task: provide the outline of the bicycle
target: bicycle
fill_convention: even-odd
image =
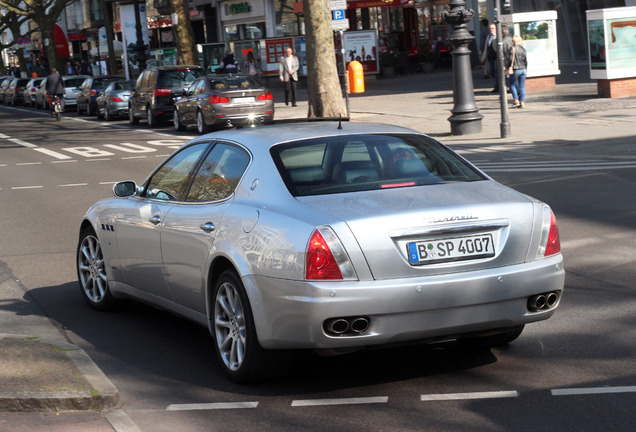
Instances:
[[[53,111],[55,115],[58,122],[61,121],[61,114],[64,110],[61,104],[60,96],[56,95],[47,95],[47,96],[49,100],[49,104],[53,107]]]

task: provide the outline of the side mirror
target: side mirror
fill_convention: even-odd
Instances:
[[[137,191],[137,187],[134,181],[124,181],[116,183],[113,187],[113,194],[118,197],[129,197],[135,195]]]

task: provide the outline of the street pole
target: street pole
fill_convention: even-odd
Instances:
[[[344,30],[339,31],[341,46],[341,54],[344,78],[346,103],[347,117],[350,118],[349,86],[348,72],[346,66],[346,55],[344,41]]]
[[[511,135],[511,129],[509,119],[507,103],[507,91],[505,73],[504,55],[503,48],[503,38],[501,22],[499,19],[500,4],[500,0],[495,0],[495,5],[494,12],[495,16],[497,48],[497,66],[499,87],[500,103],[501,114],[500,133],[501,139]]]
[[[452,25],[452,31],[447,39],[452,46],[452,67],[454,108],[451,110],[452,114],[448,119],[451,125],[451,135],[462,135],[482,132],[482,121],[483,115],[479,114],[475,101],[470,55],[471,51],[467,46],[474,38],[467,29],[467,23],[473,18],[474,10],[465,8],[466,2],[462,0],[452,0],[449,4],[450,10],[443,13],[442,17],[447,23]]]
[[[142,26],[140,17],[139,4],[139,0],[133,0],[134,8],[136,28],[136,46],[138,67],[140,72],[146,69],[146,56],[145,52],[146,48],[143,39]]]

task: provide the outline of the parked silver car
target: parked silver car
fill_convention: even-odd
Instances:
[[[32,78],[27,84],[23,90],[23,101],[25,106],[35,106],[35,98],[36,92],[41,82],[45,78]]]
[[[101,94],[96,99],[96,112],[97,118],[105,118],[106,121],[112,120],[119,116],[128,116],[128,102],[131,92],[135,85],[136,81],[134,80],[125,80],[123,81],[119,81],[111,82]]]
[[[194,139],[176,151],[139,186],[130,180],[114,185],[115,197],[101,200],[90,208],[81,223],[76,262],[81,291],[89,305],[96,309],[110,309],[118,298],[130,296],[176,313],[209,328],[223,370],[238,383],[270,376],[284,369],[287,349],[314,349],[330,353],[372,346],[453,338],[487,346],[503,345],[519,337],[525,324],[550,318],[560,302],[564,285],[564,270],[556,221],[550,206],[499,184],[434,139],[409,129],[382,124],[318,122],[226,130]]]

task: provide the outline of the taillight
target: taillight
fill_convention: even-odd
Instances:
[[[158,88],[154,90],[154,96],[169,96],[172,94],[172,90],[168,89],[164,89]]]
[[[319,227],[313,232],[307,247],[306,258],[306,279],[311,280],[341,280],[345,279],[352,280],[357,278],[347,255],[339,240],[331,229],[327,227]]]
[[[269,91],[268,91],[265,93],[257,96],[258,101],[259,100],[273,100],[273,94]]]
[[[542,235],[538,255],[538,257],[547,257],[561,252],[559,232],[558,231],[557,222],[554,214],[548,206],[544,206],[543,211]]]
[[[227,97],[223,97],[216,95],[211,95],[209,101],[210,99],[210,103],[228,103],[230,100],[231,99]]]
[[[32,87],[30,90],[33,92],[36,92],[37,90],[37,89]]]
[[[112,102],[124,102],[122,98],[116,96],[114,97],[111,96],[110,99]]]
[[[91,89],[90,92],[90,96],[95,97],[99,94],[98,93],[95,89]]]

